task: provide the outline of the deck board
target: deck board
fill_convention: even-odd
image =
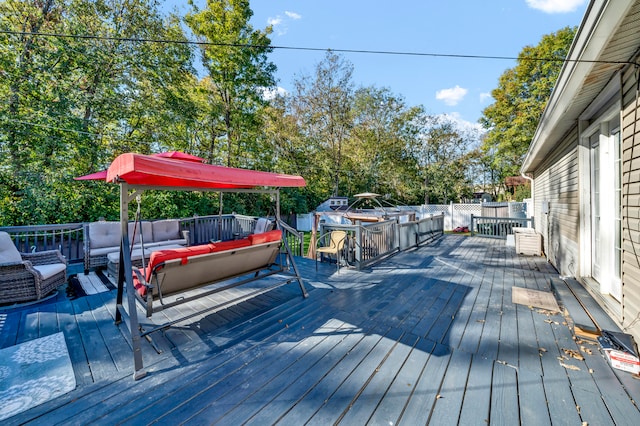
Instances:
[[[455,349],[452,353],[439,394],[429,420],[430,423],[444,426],[449,425],[457,425],[460,412],[465,395],[465,385],[468,377],[471,364],[471,354]]]
[[[543,380],[538,370],[532,370],[522,367],[517,370],[517,381],[519,400],[520,419],[523,426],[543,426],[552,424],[547,403]]]
[[[314,260],[300,259],[298,265],[309,291],[309,298],[303,300],[296,282],[227,307],[202,314],[151,335],[161,354],[143,339],[142,347],[147,377],[134,382],[131,350],[125,325],[114,326],[115,293],[112,289],[72,299],[61,290],[57,296],[43,303],[0,311],[0,348],[60,331],[64,333],[78,385],[76,390],[7,420],[9,425],[33,422],[51,424],[270,424],[280,421],[285,424],[506,424],[640,424],[640,413],[634,401],[640,400],[640,383],[628,374],[611,368],[596,345],[574,340],[569,318],[510,302],[512,286],[548,291],[550,279],[558,275],[544,258],[518,255],[502,241],[448,235],[428,245],[396,255],[362,272],[321,263],[316,273]],[[224,302],[267,283],[243,286],[146,316],[138,306],[140,320],[147,327]],[[568,357],[564,349],[583,351],[584,361]],[[575,371],[560,364],[578,366]]]
[[[474,354],[472,357],[469,375],[465,384],[466,390],[465,396],[459,418],[459,424],[488,424],[491,399],[491,380],[493,368],[493,361]]]

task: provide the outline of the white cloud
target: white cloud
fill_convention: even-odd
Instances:
[[[263,99],[268,100],[266,101],[272,100],[278,96],[286,96],[288,92],[284,88],[280,87],[275,87],[277,88],[262,88],[261,90]]]
[[[468,90],[457,85],[452,88],[443,89],[436,92],[436,99],[444,101],[445,105],[453,106],[457,105],[465,96],[467,94]]]
[[[276,35],[281,36],[286,34],[288,30],[288,22],[292,20],[298,20],[303,17],[298,13],[289,11],[284,12],[285,17],[278,15],[274,17],[269,17],[267,20],[267,24],[273,27],[273,31],[274,31]]]
[[[549,14],[558,13],[566,13],[575,11],[584,4],[586,0],[526,0],[527,5],[531,8],[539,10]]]
[[[303,17],[299,14],[295,12],[287,11],[284,12],[286,16],[294,20],[297,20],[302,18]]]
[[[282,21],[282,17],[278,16],[274,18],[271,17],[267,19],[267,24],[272,26],[275,27],[282,24],[283,20]]]
[[[480,94],[480,101],[481,105],[483,103],[492,97],[491,93],[487,92]]]

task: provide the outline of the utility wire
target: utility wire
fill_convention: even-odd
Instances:
[[[563,62],[632,65],[640,66],[637,62],[630,61],[616,61],[573,59],[554,57],[520,57],[493,55],[454,54],[421,52],[377,50],[355,49],[323,48],[297,46],[261,45],[234,43],[226,43],[186,40],[158,39],[87,35],[79,35],[55,33],[29,32],[5,30],[0,30],[0,34],[77,39],[86,40],[116,41],[127,42],[208,46],[245,48],[269,50],[286,50],[320,52],[328,51],[342,53],[352,53],[382,55],[409,56],[466,59],[509,60],[522,60],[546,62]]]

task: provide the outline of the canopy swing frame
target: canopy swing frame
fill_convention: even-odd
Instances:
[[[159,324],[142,324],[139,319],[137,301],[141,302],[134,287],[133,276],[133,268],[131,258],[128,231],[129,204],[146,190],[180,190],[207,191],[202,188],[178,188],[130,185],[125,182],[120,182],[120,191],[121,237],[119,268],[117,283],[116,308],[115,323],[118,325],[123,322],[127,325],[133,351],[134,365],[134,379],[138,380],[146,376],[142,356],[141,339],[145,338],[155,347],[150,335],[151,333],[168,328],[175,324],[205,313],[221,309],[235,303],[243,301],[286,284],[297,281],[304,298],[309,297],[306,290],[294,258],[286,241],[286,237],[283,235],[284,256],[288,266],[280,265],[280,268],[262,273],[258,271],[247,271],[246,275],[255,272],[254,276],[224,286],[218,289],[202,291],[195,295],[158,306],[153,312],[158,312],[167,308],[192,301],[220,291],[246,284],[279,273],[286,273],[289,268],[294,272],[281,281],[264,289],[221,303],[206,307],[193,313]],[[276,226],[280,229],[280,198],[279,189],[237,189],[211,189],[210,192],[235,192],[267,194],[275,197]],[[226,281],[222,279],[211,283]]]
[[[168,328],[177,323],[205,313],[221,309],[232,304],[244,301],[277,287],[297,281],[304,299],[308,295],[284,233],[281,242],[284,247],[284,253],[278,253],[279,258],[284,255],[286,263],[280,259],[280,270],[260,274],[259,270],[247,271],[240,276],[256,273],[253,277],[248,278],[220,287],[219,291],[258,280],[277,273],[287,274],[282,281],[264,288],[225,302],[206,307],[200,311],[158,325],[150,323],[151,329],[145,330],[138,317],[138,295],[134,286],[133,271],[128,231],[129,215],[129,204],[133,202],[147,190],[253,193],[268,194],[275,198],[276,227],[281,230],[280,203],[280,195],[279,188],[285,186],[289,187],[304,186],[304,179],[298,176],[285,175],[201,164],[194,165],[175,160],[155,159],[139,154],[124,154],[115,160],[109,168],[106,180],[120,185],[120,215],[121,231],[120,252],[117,287],[115,321],[116,325],[125,322],[133,352],[134,370],[133,379],[138,380],[146,376],[147,372],[144,368],[141,345],[142,338],[147,338],[157,351],[149,333]],[[204,290],[184,299],[179,303],[186,303],[217,291]],[[210,283],[223,282],[234,277],[225,277]],[[179,304],[177,299],[171,306]],[[161,305],[158,311],[166,307]]]

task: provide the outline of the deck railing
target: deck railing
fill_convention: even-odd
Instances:
[[[82,223],[73,223],[69,224],[1,227],[0,231],[7,232],[11,237],[15,245],[19,251],[25,253],[48,250],[60,250],[69,263],[82,262],[84,255],[83,244],[84,236]]]
[[[434,216],[415,221],[400,223],[394,219],[381,222],[369,223],[358,221],[355,225],[323,224],[319,231],[321,235],[334,230],[343,230],[347,232],[347,239],[341,259],[345,259],[359,270],[376,263],[393,253],[411,248],[430,241],[442,235],[444,230],[444,214]]]
[[[534,228],[534,217],[526,218],[491,217],[483,216],[477,216],[471,215],[471,235],[477,235],[483,237],[506,239],[508,235],[513,233],[512,229],[515,227],[525,227]]]
[[[180,219],[181,229],[189,231],[190,244],[200,244],[218,240],[221,241],[231,240],[240,236],[248,235],[252,230],[255,225],[256,218],[242,215],[226,214],[222,215],[196,216],[188,218],[184,218]]]
[[[298,231],[284,222],[281,221],[280,224],[281,229],[283,232],[284,241],[285,241],[292,255],[297,256],[303,256],[304,250],[304,232]]]
[[[361,269],[373,264],[394,252],[408,249],[432,240],[443,234],[444,226],[444,215],[440,214],[416,221],[400,223],[396,220],[388,220],[383,222],[367,223],[360,222],[355,225],[323,225],[321,232],[339,229],[347,230],[348,238],[343,259]],[[28,252],[55,249],[60,250],[70,264],[81,264],[84,259],[83,239],[84,222],[70,224],[28,226],[0,227],[0,231],[9,233],[19,251]],[[256,217],[229,214],[223,215],[198,216],[180,219],[181,230],[189,230],[189,244],[200,244],[214,240],[231,240],[251,233],[255,225]],[[281,228],[288,246],[292,254],[298,256],[304,256],[304,234],[281,222]]]
[[[56,249],[60,250],[70,264],[83,263],[84,259],[84,235],[85,223],[73,223],[69,224],[0,227],[0,231],[8,232],[20,252],[29,252]],[[201,244],[217,240],[230,240],[248,235],[254,230],[256,217],[234,214],[198,216],[180,219],[180,229],[189,231],[189,245]],[[286,240],[293,255],[302,255],[304,235],[284,223],[283,230]]]

